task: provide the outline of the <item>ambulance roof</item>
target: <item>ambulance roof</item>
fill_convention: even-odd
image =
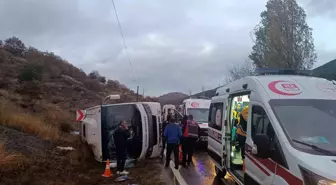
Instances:
[[[211,100],[205,99],[186,99],[182,102],[186,104],[186,108],[210,108]]]
[[[286,75],[267,75],[263,76],[249,76],[233,82],[221,88],[217,89],[216,94],[220,95],[236,93],[244,91],[243,85],[248,86],[245,88],[259,92],[261,96],[270,99],[336,99],[336,82],[335,84],[331,81],[321,78],[312,77],[308,76]]]

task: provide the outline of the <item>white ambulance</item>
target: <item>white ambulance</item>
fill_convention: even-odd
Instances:
[[[168,114],[170,114],[174,116],[177,111],[175,105],[171,104],[165,104],[167,105],[163,105],[162,112],[162,116],[164,121],[168,119],[167,118]]]
[[[306,76],[292,75],[286,75],[274,75],[250,76],[233,82],[217,90],[216,95],[211,101],[209,120],[208,154],[214,162],[217,175],[223,177],[227,171],[238,184],[251,185],[259,184],[272,185],[336,185],[336,83],[325,79]],[[248,106],[247,131],[245,146],[237,145],[234,139],[233,128],[235,112],[239,112],[238,103],[242,106]],[[242,151],[246,155],[243,161]]]
[[[160,156],[162,136],[161,138],[162,127],[161,108],[160,103],[154,102],[133,102],[129,103],[125,103],[102,105],[89,108],[83,111],[85,116],[81,123],[81,138],[91,146],[96,159],[96,160],[101,162],[110,159],[110,161],[115,162],[115,148],[113,138],[112,136],[116,128],[118,128],[120,121],[125,120],[129,127],[132,131],[131,135],[132,135],[127,147],[128,151],[128,159],[137,159],[154,158]]]
[[[205,142],[208,140],[208,123],[209,109],[211,101],[212,100],[206,99],[185,99],[182,104],[182,110],[183,115],[193,115],[193,118],[196,123],[198,123],[201,129],[201,133],[200,134],[201,136],[200,141]]]

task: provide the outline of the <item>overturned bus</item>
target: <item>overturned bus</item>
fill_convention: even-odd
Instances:
[[[154,158],[160,155],[161,146],[160,144],[162,139],[161,136],[162,129],[161,122],[162,118],[161,117],[160,104],[156,102],[134,102],[130,103],[126,103],[102,105],[89,108],[84,111],[85,116],[81,123],[81,136],[82,140],[87,142],[91,146],[96,159],[98,161],[102,162],[108,159],[112,161],[116,160],[115,148],[113,138],[114,131],[118,128],[120,121],[125,120],[131,132],[131,136],[128,141],[127,152],[128,154],[127,159],[135,159]]]

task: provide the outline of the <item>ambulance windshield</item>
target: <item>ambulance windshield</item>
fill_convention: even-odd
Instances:
[[[336,128],[336,100],[302,99],[279,99],[275,100],[271,100],[270,104],[280,124],[281,124],[290,140],[295,140],[314,145],[329,151],[335,151],[336,145],[336,136],[335,132]],[[294,145],[307,152],[312,152],[312,149],[297,142]]]
[[[197,122],[198,123],[206,123],[208,122],[209,110],[210,109],[204,108],[189,108],[188,111],[188,115],[192,115],[193,116],[193,120]]]

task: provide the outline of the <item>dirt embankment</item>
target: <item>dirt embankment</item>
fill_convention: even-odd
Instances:
[[[88,185],[106,184],[110,185],[119,184],[119,185],[131,183],[145,185],[165,185],[164,179],[160,176],[162,167],[157,160],[144,161],[139,163],[133,168],[129,169],[130,175],[133,179],[123,183],[114,183],[117,176],[114,169],[111,170],[115,175],[111,178],[105,178],[100,175],[104,172],[105,165],[95,161],[91,152],[86,145],[78,140],[78,136],[68,136],[68,141],[62,141],[63,146],[71,146],[76,149],[73,151],[68,151],[60,150],[56,147],[59,143],[44,140],[37,136],[27,134],[8,128],[0,126],[0,139],[4,142],[0,146],[0,185]]]

